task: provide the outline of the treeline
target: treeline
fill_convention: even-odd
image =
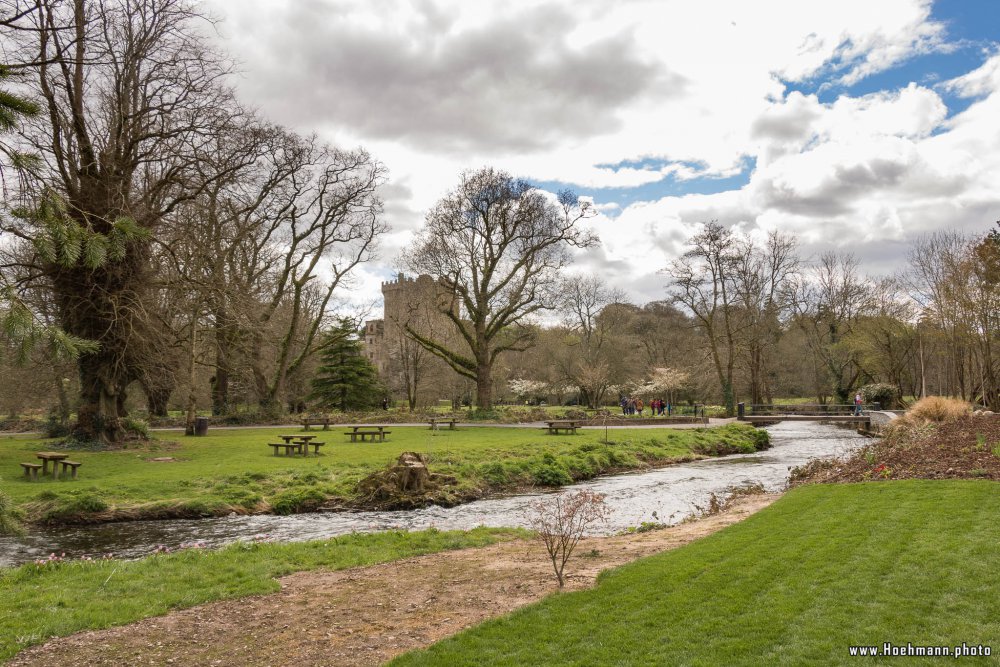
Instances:
[[[767,403],[785,397],[811,397],[820,403],[850,403],[856,390],[889,407],[913,396],[948,395],[1000,410],[997,349],[1000,337],[1000,230],[977,237],[942,231],[916,239],[910,246],[907,268],[894,276],[867,276],[851,254],[827,253],[810,263],[801,259],[793,239],[774,232],[761,242],[743,237],[722,226],[711,222],[690,241],[690,250],[664,270],[670,282],[666,299],[639,307],[625,303],[625,294],[610,289],[597,277],[574,278],[561,283],[563,324],[537,331],[537,347],[508,361],[503,378],[508,394],[523,400],[580,400],[593,406],[616,402],[619,393],[679,396],[687,400],[718,402],[732,411],[736,402]]]
[[[378,191],[386,176],[383,165],[363,150],[335,147],[279,126],[241,103],[231,87],[232,64],[204,37],[209,21],[187,0],[41,0],[35,3],[0,0],[0,26],[7,62],[0,66],[0,174],[4,186],[0,225],[0,328],[4,331],[0,409],[9,414],[50,404],[80,440],[110,442],[122,439],[126,413],[140,403],[154,416],[182,407],[193,424],[195,410],[210,406],[215,415],[245,408],[266,417],[315,405],[317,385],[337,388],[327,405],[353,406],[380,400],[384,390],[358,360],[359,343],[336,300],[358,266],[372,259],[385,228]],[[908,271],[889,277],[866,276],[851,255],[827,254],[812,262],[800,257],[794,240],[779,234],[753,240],[712,222],[691,240],[691,250],[664,269],[670,286],[664,300],[638,307],[597,278],[564,278],[573,250],[599,242],[577,222],[595,213],[590,202],[565,191],[553,196],[503,172],[487,168],[466,174],[432,209],[400,264],[409,271],[435,275],[444,293],[435,319],[400,314],[394,325],[408,336],[395,342],[386,384],[413,407],[446,398],[488,408],[497,400],[542,398],[602,405],[627,392],[722,403],[765,402],[785,396],[814,396],[818,402],[845,402],[861,387],[884,403],[932,393],[953,395],[998,409],[997,319],[1000,315],[1000,233],[975,237],[944,232],[919,239],[911,247]],[[544,312],[560,313],[559,325],[533,325]]]
[[[0,125],[5,189],[2,225],[3,326],[9,366],[21,356],[34,363],[23,369],[5,369],[25,384],[3,383],[7,410],[14,412],[43,392],[55,397],[62,420],[75,408],[74,436],[81,440],[110,442],[121,439],[131,395],[144,395],[150,413],[163,414],[171,403],[185,406],[191,420],[208,387],[213,412],[226,413],[235,403],[254,404],[262,413],[278,413],[305,399],[323,332],[333,324],[337,293],[357,266],[369,260],[385,227],[377,188],[385,179],[385,168],[362,149],[340,149],[274,124],[240,102],[231,86],[232,63],[205,35],[213,26],[196,4],[185,0],[41,1],[35,4],[3,0],[0,7],[5,63]]]

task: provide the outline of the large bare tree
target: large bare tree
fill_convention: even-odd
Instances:
[[[570,247],[586,247],[596,243],[596,237],[576,224],[591,211],[591,205],[568,192],[560,193],[557,199],[504,172],[489,168],[463,173],[460,184],[436,204],[427,216],[425,225],[404,257],[404,264],[413,271],[438,276],[451,292],[451,300],[441,304],[441,311],[453,322],[460,336],[460,345],[450,346],[439,339],[410,330],[410,334],[427,349],[445,360],[456,372],[477,382],[476,405],[482,409],[492,408],[493,365],[504,351],[522,349],[530,343],[530,331],[520,326],[531,314],[557,306],[556,282],[558,270],[568,263]]]
[[[209,136],[225,120],[230,95],[220,84],[227,66],[198,35],[196,24],[202,18],[186,0],[38,0],[32,3],[16,3],[18,22],[6,26],[22,62],[30,62],[35,75],[33,89],[42,105],[41,121],[24,133],[45,164],[44,177],[50,188],[33,212],[23,215],[21,227],[7,229],[35,247],[34,268],[54,293],[60,325],[70,334],[97,342],[99,348],[79,356],[81,397],[75,434],[78,438],[105,442],[119,439],[126,387],[141,376],[154,322],[148,311],[147,292],[151,277],[150,245],[180,203],[194,197],[204,185],[193,169]]]
[[[769,379],[773,351],[782,333],[782,323],[791,311],[795,295],[793,285],[799,269],[799,259],[796,253],[796,243],[793,237],[771,232],[762,246],[749,239],[741,239],[736,245],[733,261],[734,302],[739,312],[739,352],[749,376],[750,403],[759,404],[771,400],[772,394]]]
[[[704,332],[709,354],[720,386],[727,415],[735,415],[735,384],[734,380],[737,354],[738,313],[736,307],[737,297],[733,284],[737,254],[737,242],[731,230],[714,221],[705,224],[703,229],[690,240],[691,249],[672,263],[667,270],[672,283],[671,294],[673,301],[693,314],[696,324]]]
[[[567,344],[563,354],[556,357],[565,379],[580,389],[583,398],[590,408],[600,408],[609,385],[625,382],[624,362],[627,357],[622,348],[630,347],[623,337],[625,318],[613,316],[605,310],[611,305],[629,303],[625,290],[612,288],[597,276],[574,275],[560,280],[559,289],[564,326],[568,329]]]
[[[205,177],[222,172],[226,176],[212,179],[199,196],[178,209],[180,223],[166,250],[187,285],[201,296],[214,338],[215,370],[212,394],[215,413],[228,411],[230,378],[239,357],[250,367],[260,407],[269,413],[281,410],[289,380],[315,350],[317,333],[330,316],[335,290],[347,280],[353,269],[373,256],[378,236],[385,230],[377,189],[384,179],[384,167],[363,150],[338,150],[280,128],[251,120],[247,126],[217,139],[199,167]]]

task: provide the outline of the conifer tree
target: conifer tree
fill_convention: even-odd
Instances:
[[[375,407],[385,391],[374,366],[362,354],[361,343],[353,323],[346,319],[341,319],[333,328],[326,332],[320,347],[321,366],[312,384],[313,390],[310,398],[316,401],[321,407],[338,409],[343,411]]]

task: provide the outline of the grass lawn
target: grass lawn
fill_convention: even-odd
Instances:
[[[19,462],[35,461],[35,452],[51,448],[46,441],[28,437],[0,437],[0,487],[30,520],[60,522],[93,519],[204,516],[239,511],[288,513],[308,510],[330,499],[351,500],[360,479],[394,460],[403,450],[429,454],[431,471],[453,475],[457,481],[440,491],[432,500],[448,505],[494,492],[532,485],[558,486],[607,472],[691,457],[694,452],[753,451],[763,433],[743,424],[718,428],[690,430],[650,429],[611,430],[609,443],[603,443],[604,431],[584,430],[575,435],[550,436],[538,429],[482,427],[437,431],[413,427],[391,427],[392,434],[385,443],[348,443],[339,426],[327,431],[312,431],[327,443],[321,456],[297,457],[275,456],[266,444],[289,429],[211,430],[207,437],[193,438],[175,434],[158,434],[152,445],[112,452],[74,451],[71,458],[81,462],[78,480],[44,480],[32,482],[19,474]],[[158,457],[173,457],[175,462],[154,462]]]
[[[136,561],[80,561],[33,564],[0,571],[0,661],[31,645],[84,630],[105,628],[220,599],[276,592],[280,587],[276,578],[297,571],[322,569],[335,570],[378,563],[439,551],[487,545],[502,540],[526,536],[525,530],[479,528],[468,532],[454,531],[391,532],[349,535],[322,541],[288,544],[239,543],[220,550],[205,551],[196,549],[147,557]]]
[[[992,658],[963,658],[960,664],[996,664],[1000,641],[1000,487],[992,481],[907,481],[850,485],[817,485],[797,488],[770,507],[740,523],[680,549],[643,560],[604,574],[595,590],[555,595],[506,617],[483,624],[421,651],[402,656],[392,665],[857,665],[849,653],[850,645],[943,646],[992,644]],[[919,658],[919,664],[955,663],[954,658]],[[915,664],[910,658],[884,664]]]

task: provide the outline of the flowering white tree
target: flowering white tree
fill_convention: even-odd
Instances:
[[[520,399],[530,400],[531,399],[543,398],[549,393],[549,386],[546,382],[527,379],[512,379],[508,381],[508,389],[516,396]]]
[[[666,395],[669,401],[673,403],[674,392],[684,387],[690,381],[690,374],[682,370],[671,368],[655,368],[650,378],[637,389],[636,393],[641,396],[653,398]]]

